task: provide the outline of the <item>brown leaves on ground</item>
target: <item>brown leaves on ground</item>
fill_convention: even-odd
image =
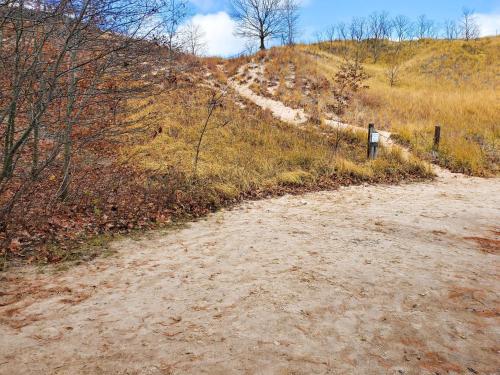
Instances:
[[[492,231],[497,238],[490,238],[474,236],[472,237],[466,237],[463,239],[470,241],[474,241],[478,246],[481,251],[488,254],[500,254],[500,241],[498,238],[498,231]]]

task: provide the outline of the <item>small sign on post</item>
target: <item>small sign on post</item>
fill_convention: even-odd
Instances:
[[[375,130],[375,125],[373,124],[369,124],[368,135],[368,158],[372,160],[376,158],[377,154],[378,145],[380,141],[380,134],[376,131]]]

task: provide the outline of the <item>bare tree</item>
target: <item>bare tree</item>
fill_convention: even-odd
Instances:
[[[172,65],[178,51],[182,50],[182,39],[178,37],[179,35],[179,29],[186,18],[188,14],[188,0],[162,0],[164,3],[163,11],[161,12],[162,30],[161,34],[159,34],[158,38],[169,50],[168,60],[169,64],[169,75],[172,70]]]
[[[285,44],[291,46],[295,44],[298,33],[299,10],[299,6],[296,0],[282,0],[282,9],[284,26],[283,29],[283,37]]]
[[[195,24],[192,22],[188,22],[187,24],[183,25],[180,31],[183,46],[186,51],[190,54],[194,56],[198,56],[202,55],[205,51],[206,45],[205,38],[205,34],[199,25]]]
[[[392,30],[392,24],[389,17],[389,13],[385,12],[376,12],[371,14],[368,19],[369,29],[369,36],[370,38],[369,43],[373,58],[374,62],[377,62],[383,50],[385,44],[385,40],[389,38],[391,34]]]
[[[394,87],[399,83],[400,79],[400,74],[401,66],[397,58],[399,56],[395,55],[391,60],[386,70],[386,75],[388,79],[390,87]]]
[[[348,38],[349,40],[349,29],[348,25],[344,22],[339,22],[336,27],[337,31],[338,39],[341,43],[341,53],[345,60],[349,59],[348,58],[349,46]]]
[[[344,22],[339,22],[336,26],[337,33],[339,41],[340,40],[347,40],[348,38],[349,31],[348,30],[348,25]]]
[[[10,199],[1,201],[0,218],[3,222],[14,206],[17,198],[26,190],[29,183],[38,179],[48,167],[62,179],[57,196],[64,198],[68,195],[74,163],[75,147],[80,147],[86,142],[117,130],[118,117],[123,113],[119,102],[137,94],[143,87],[130,88],[117,82],[118,76],[122,82],[141,74],[145,40],[151,38],[158,24],[154,21],[162,7],[159,0],[132,0],[125,2],[121,0],[43,1],[31,2],[21,0],[0,3],[0,160],[2,165],[0,171],[0,196],[10,189]]]
[[[324,30],[319,30],[314,33],[314,40],[316,44],[320,44],[324,42],[325,41],[327,37]]]
[[[416,33],[419,40],[421,40],[435,36],[436,26],[434,21],[429,19],[428,19],[426,15],[421,15],[417,18],[416,29]]]
[[[236,35],[246,38],[255,38],[259,40],[261,50],[265,50],[265,46],[266,40],[282,36],[283,29],[282,0],[231,0],[232,12],[232,16],[238,21]]]
[[[360,65],[363,58],[364,50],[364,39],[368,36],[367,29],[367,23],[365,18],[359,17],[354,17],[350,25],[350,37],[354,44],[354,51],[353,53],[354,63],[356,66]]]
[[[350,39],[357,42],[361,42],[368,36],[367,29],[367,23],[365,19],[361,17],[356,17],[354,18],[353,18],[351,23],[349,27],[350,37]]]
[[[395,16],[392,22],[394,32],[396,37],[399,42],[410,39],[411,35],[412,23],[410,19],[406,16],[402,15]]]
[[[462,16],[460,24],[460,28],[461,32],[463,38],[467,41],[478,38],[480,34],[479,26],[475,17],[474,10],[468,8],[464,8],[462,12]]]
[[[402,59],[401,58],[401,53],[403,49],[403,41],[412,39],[412,23],[410,19],[403,15],[398,15],[392,20],[393,29],[397,42],[398,43],[393,43],[388,46],[387,59],[388,62],[386,70],[386,74],[390,86],[393,87],[399,83],[400,77]]]
[[[449,40],[453,40],[458,38],[460,33],[459,28],[456,21],[454,20],[446,20],[444,24],[444,28],[445,38]]]
[[[329,132],[333,136],[330,138],[333,148],[335,155],[338,151],[342,142],[346,137],[347,133],[345,127],[338,123],[333,126],[334,130]]]
[[[252,40],[246,40],[244,48],[241,54],[243,56],[250,56],[254,54],[258,51],[258,47],[256,43]]]
[[[336,36],[336,29],[335,25],[332,25],[326,29],[325,32],[326,37],[329,43],[330,49],[334,48],[333,47]]]
[[[194,161],[193,164],[193,176],[196,180],[197,177],[198,167],[203,141],[205,136],[209,131],[222,128],[228,125],[230,122],[229,120],[225,120],[211,128],[209,125],[217,109],[222,108],[225,99],[226,93],[225,89],[221,92],[212,91],[211,95],[206,105],[206,115],[199,133],[198,140],[196,144]]]

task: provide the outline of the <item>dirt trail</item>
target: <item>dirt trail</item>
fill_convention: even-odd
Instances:
[[[232,210],[222,211],[185,228],[169,232],[154,232],[139,240],[127,239],[111,244],[117,254],[57,273],[46,270],[42,273],[33,268],[14,269],[0,275],[0,374],[411,374],[499,374],[500,313],[498,256],[500,249],[500,180],[471,178],[440,171],[437,181],[399,186],[353,186],[334,191],[246,203]]]
[[[117,256],[98,260],[58,274],[42,274],[33,269],[13,270],[2,276],[3,293],[0,298],[0,374],[256,374],[387,374],[493,374],[499,372],[499,290],[498,253],[500,212],[500,181],[452,176],[432,182],[411,185],[350,187],[333,191],[247,203],[230,211],[223,211],[171,233],[155,233],[142,240],[129,239],[113,243]]]
[[[238,94],[254,103],[258,106],[265,110],[269,110],[272,112],[273,116],[282,121],[296,125],[300,125],[306,122],[308,117],[303,109],[295,109],[288,107],[284,104],[282,102],[259,95],[252,91],[250,86],[262,79],[264,66],[261,64],[250,64],[241,66],[237,75],[229,80],[229,84]]]
[[[264,73],[265,65],[261,61],[260,63],[252,63],[244,65],[239,69],[235,77],[232,77],[229,81],[230,86],[241,96],[251,101],[262,109],[271,111],[274,117],[288,123],[295,125],[302,125],[310,118],[303,109],[295,109],[287,106],[283,103],[277,100],[258,95],[251,88],[251,84],[261,82],[264,78]],[[366,129],[339,121],[340,120],[325,119],[324,123],[332,127],[338,127],[342,129],[358,130],[366,131]],[[391,139],[391,133],[387,131],[377,130],[381,136],[380,141],[385,147],[399,147]],[[407,150],[400,147],[404,155],[408,156],[409,154]],[[294,79],[293,75],[290,79]]]

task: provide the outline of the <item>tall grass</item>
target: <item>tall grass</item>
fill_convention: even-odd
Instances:
[[[379,63],[374,64],[367,58],[364,64],[371,78],[368,83],[369,88],[358,96],[346,115],[344,120],[363,125],[372,122],[395,133],[401,142],[411,146],[418,155],[431,159],[451,170],[479,176],[499,175],[500,171],[500,93],[499,89],[500,77],[500,37],[467,42],[463,41],[428,41],[406,43],[402,46],[398,84],[391,87],[387,75],[389,56],[383,55]],[[303,47],[318,54],[321,61],[318,65],[329,72],[340,64],[338,56],[328,53],[319,46]],[[432,152],[434,126],[442,125],[442,142],[437,154]]]
[[[365,137],[351,132],[345,134],[340,148],[335,152],[330,135],[311,126],[300,129],[274,119],[271,115],[248,103],[246,108],[240,108],[229,95],[223,107],[219,109],[209,125],[210,129],[203,141],[197,173],[193,177],[193,163],[195,148],[206,113],[204,106],[209,97],[209,89],[198,87],[164,94],[151,99],[149,105],[135,113],[138,117],[153,113],[155,117],[150,120],[150,133],[139,138],[135,135],[131,136],[131,144],[122,150],[123,158],[129,160],[139,168],[158,174],[174,169],[190,183],[202,186],[206,194],[216,201],[236,198],[261,191],[269,192],[286,189],[327,187],[354,181],[394,181],[410,177],[429,177],[431,173],[422,162],[414,160],[410,162],[401,159],[389,152],[383,153],[379,163],[366,162]],[[140,109],[143,103],[137,102],[130,104]],[[229,124],[221,128],[217,126],[229,120]]]

